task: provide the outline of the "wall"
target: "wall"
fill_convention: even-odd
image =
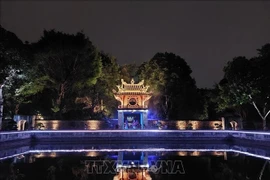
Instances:
[[[67,129],[82,130],[84,129],[89,130],[110,129],[115,129],[116,126],[118,122],[117,118],[116,120],[103,121],[101,120],[84,120],[86,121],[81,120],[77,121],[75,120],[71,121],[63,120],[36,120],[35,125],[35,129],[39,129],[37,127],[39,123],[42,123],[45,127],[41,129],[50,130],[69,130]],[[204,121],[192,120],[179,120],[175,121],[155,120],[149,120],[148,123],[148,127],[145,128],[148,129],[158,129],[157,122],[159,121],[162,125],[162,129],[179,130],[192,129],[190,130],[205,129],[215,129],[213,130],[221,129],[220,127],[222,123],[221,120]]]
[[[35,123],[35,129],[38,129],[38,126],[41,122],[44,126],[44,127],[40,129],[51,130],[67,130],[71,129],[78,130],[90,130],[109,129],[113,129],[118,122],[117,120],[112,120],[108,121],[102,120],[36,120]]]
[[[157,126],[157,122],[159,121],[165,129],[178,130],[184,130],[186,129],[195,130],[202,129],[200,130],[207,129],[215,129],[213,130],[221,129],[222,123],[222,121],[220,120],[213,120],[209,121],[203,120],[178,120],[174,121],[156,120],[149,120],[148,125],[149,123],[149,129],[155,129]]]
[[[219,143],[223,143],[228,141],[232,143],[236,141],[236,145],[246,142],[249,144],[261,144],[266,146],[270,146],[270,132],[248,131],[211,130],[187,130],[183,131],[179,130],[112,130],[76,130],[56,131],[37,130],[33,131],[28,131],[6,132],[0,132],[0,147],[5,146],[5,142],[17,141],[18,143],[24,140],[41,141],[46,141],[50,142],[54,141],[59,142],[87,142],[94,141],[101,142],[109,141],[107,142],[116,141],[154,141],[154,142],[163,140],[166,141],[189,142],[199,141],[201,145],[203,142]]]
[[[27,140],[31,139],[32,132],[30,131],[26,131],[22,132],[18,131],[13,131],[15,132],[0,132],[0,142],[3,142],[17,140]],[[1,146],[3,146],[2,144]]]

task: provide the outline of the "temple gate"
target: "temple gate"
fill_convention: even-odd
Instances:
[[[147,113],[148,111],[147,101],[151,98],[152,94],[152,92],[147,92],[149,86],[144,86],[144,80],[143,80],[136,84],[133,78],[130,83],[126,83],[122,78],[121,80],[121,85],[117,85],[118,89],[118,91],[113,90],[114,95],[117,100],[121,102],[121,105],[118,106],[118,123],[119,129],[143,129],[147,127],[148,125]]]

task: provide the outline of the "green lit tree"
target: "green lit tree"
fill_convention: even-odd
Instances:
[[[48,31],[44,31],[44,34],[38,42],[31,45],[33,49],[34,59],[32,68],[29,72],[26,82],[17,92],[17,96],[20,97],[34,99],[38,99],[40,105],[40,99],[42,99],[49,105],[52,112],[56,115],[61,118],[62,114],[66,113],[72,109],[75,103],[75,97],[80,96],[79,92],[92,86],[96,83],[101,74],[102,65],[100,56],[96,48],[92,44],[90,40],[82,33],[80,32],[74,35],[72,34],[67,34],[53,30]]]
[[[3,114],[3,108],[5,112],[5,116],[11,116],[16,112],[21,101],[20,99],[15,98],[15,90],[22,84],[24,76],[25,70],[27,70],[27,62],[28,58],[27,48],[25,44],[13,33],[7,30],[0,26],[0,60],[1,58],[0,65],[0,130],[2,122]],[[5,97],[5,102],[4,100]]]
[[[263,128],[265,130],[267,129],[266,120],[270,112],[269,100],[270,94],[270,74],[269,70],[270,66],[270,44],[266,44],[260,49],[258,49],[258,57],[248,59],[244,57],[237,57],[232,60],[228,62],[224,69],[224,76],[223,80],[219,83],[218,87],[220,91],[219,94],[220,98],[219,105],[219,109],[224,109],[230,107],[242,107],[246,104],[250,103],[255,108],[262,120]]]
[[[88,89],[83,94],[86,96],[76,98],[76,103],[84,105],[81,108],[88,110],[89,118],[102,119],[115,116],[114,115],[114,111],[115,113],[117,109],[117,102],[115,99],[112,91],[120,81],[119,67],[116,61],[116,58],[102,52],[100,53],[102,65],[102,72],[95,85]]]

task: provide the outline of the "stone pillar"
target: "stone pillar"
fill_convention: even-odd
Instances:
[[[143,117],[142,113],[140,113],[140,129],[144,129],[144,126]]]
[[[120,166],[118,165],[122,166],[123,164],[123,152],[118,152],[117,162],[117,166]]]
[[[227,160],[227,152],[225,150],[224,155],[224,160]]]
[[[36,120],[36,115],[33,115],[32,118],[31,125],[30,129],[31,128],[30,130],[32,130],[36,128],[35,122]]]
[[[225,118],[223,117],[221,117],[222,123],[222,130],[225,130]]]
[[[21,131],[21,122],[23,121],[19,120],[17,123],[17,130],[20,131]]]
[[[143,165],[147,165],[148,163],[148,152],[142,152],[143,154],[142,153],[143,157]]]
[[[123,112],[118,110],[118,125],[119,129],[124,129],[124,113]]]
[[[240,118],[238,124],[239,122],[238,129],[239,130],[243,130],[243,120],[244,119]]]
[[[143,112],[143,116],[142,114],[143,120],[144,127],[148,127],[148,121],[147,114],[147,110],[146,110],[144,111]]]
[[[3,85],[0,85],[0,132],[2,130],[2,126],[3,116],[3,98],[2,89]]]
[[[22,129],[20,129],[24,131],[25,129],[26,120],[22,120]]]

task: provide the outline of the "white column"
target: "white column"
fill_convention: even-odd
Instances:
[[[33,115],[32,117],[31,130],[35,129],[36,127],[35,123],[36,117],[36,115]]]
[[[147,115],[147,111],[146,109],[143,113],[143,119],[144,127],[148,127],[148,120]]]
[[[22,120],[22,129],[20,129],[24,131],[25,129],[26,120]]]
[[[222,130],[225,130],[225,118],[223,117],[221,117],[222,123]]]
[[[21,131],[21,122],[23,121],[19,120],[17,123],[17,130],[20,131]]]
[[[3,112],[3,98],[2,89],[3,85],[0,85],[0,130],[2,130],[2,126]]]
[[[123,128],[124,122],[124,113],[123,112],[118,110],[118,123],[119,129],[123,129],[124,127]]]

